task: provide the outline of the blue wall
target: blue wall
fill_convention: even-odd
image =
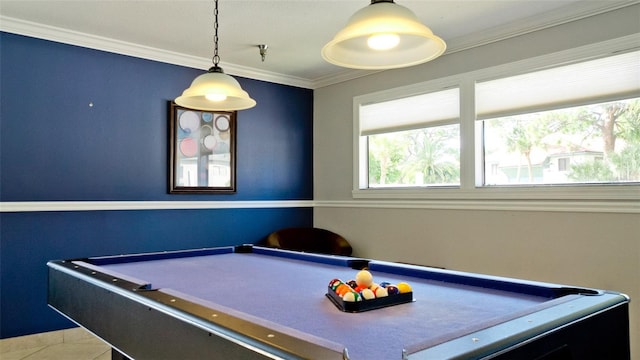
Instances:
[[[239,112],[237,132],[237,193],[222,195],[172,195],[167,193],[167,142],[168,102],[181,92],[203,71],[5,33],[0,33],[1,60],[0,97],[0,201],[160,201],[311,200],[313,195],[312,144],[313,91],[305,89],[236,77],[243,87],[259,103],[255,108]],[[46,261],[52,259],[250,243],[255,243],[271,231],[285,226],[312,226],[312,208],[232,209],[201,210],[145,210],[0,213],[0,339],[68,327],[72,324],[46,306]]]

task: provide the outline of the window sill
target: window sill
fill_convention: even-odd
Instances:
[[[346,205],[362,207],[407,208],[480,210],[560,211],[567,212],[603,212],[626,213],[640,213],[640,185],[617,185],[615,186],[582,186],[498,187],[493,187],[466,189],[454,188],[388,189],[360,189],[352,191],[353,201],[334,205]],[[327,206],[327,202],[317,202],[316,206]]]

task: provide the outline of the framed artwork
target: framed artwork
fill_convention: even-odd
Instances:
[[[179,106],[171,101],[170,105],[169,138],[169,193],[236,193],[236,112],[212,111],[195,110]]]

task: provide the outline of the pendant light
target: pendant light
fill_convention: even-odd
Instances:
[[[248,93],[242,89],[239,83],[231,76],[224,73],[222,68],[219,66],[220,58],[218,54],[218,0],[215,0],[214,19],[214,28],[215,32],[214,43],[215,43],[213,61],[213,66],[206,73],[199,76],[194,79],[190,87],[184,90],[183,94],[175,99],[175,103],[181,106],[193,109],[209,111],[228,111],[241,110],[251,108],[256,105],[256,101],[249,97]]]
[[[446,45],[444,41],[433,33],[428,27],[421,23],[417,17],[412,11],[401,5],[395,4],[393,0],[372,0],[371,4],[352,15],[346,26],[335,35],[334,39],[325,45],[322,50],[322,56],[326,61],[343,67],[374,70],[398,68],[412,66],[432,60],[443,54],[446,49]]]

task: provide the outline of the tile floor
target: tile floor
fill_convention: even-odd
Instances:
[[[80,328],[71,329],[5,339],[0,340],[0,358],[3,360],[111,360],[111,351],[109,346],[85,330]]]

